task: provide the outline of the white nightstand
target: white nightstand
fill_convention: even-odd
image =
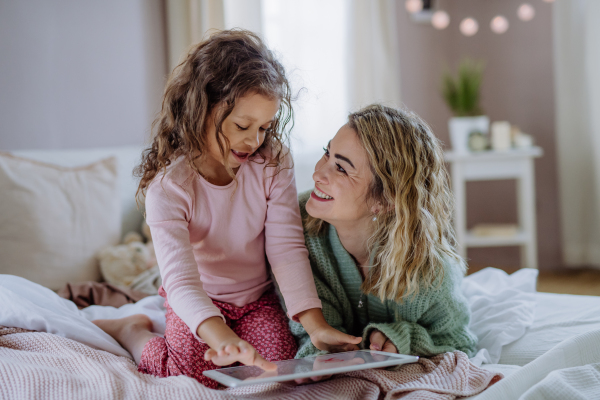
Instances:
[[[500,152],[488,151],[475,153],[459,154],[452,152],[445,152],[445,160],[451,164],[452,186],[455,198],[455,228],[459,254],[465,258],[468,247],[515,246],[521,246],[521,267],[537,268],[536,216],[535,193],[534,158],[542,156],[543,152],[538,146],[525,149],[514,149]],[[515,236],[505,237],[476,237],[466,230],[466,181],[496,180],[500,179],[517,179],[517,191],[519,232]]]

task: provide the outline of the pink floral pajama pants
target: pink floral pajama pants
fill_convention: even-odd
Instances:
[[[173,312],[166,299],[166,293],[161,286],[159,294],[165,298],[166,316],[166,329],[164,338],[158,337],[150,340],[143,349],[138,371],[160,377],[183,375],[194,378],[204,385],[210,388],[218,388],[217,382],[204,376],[203,371],[221,368],[210,361],[204,361],[204,352],[210,348],[207,344],[199,342],[192,334],[188,326]],[[256,301],[242,307],[236,307],[227,303],[213,301],[225,318],[228,326],[242,339],[250,343],[258,352],[261,356],[270,361],[278,361],[294,358],[297,351],[297,345],[290,331],[288,324],[288,319],[280,305],[278,297],[273,290],[269,290]]]

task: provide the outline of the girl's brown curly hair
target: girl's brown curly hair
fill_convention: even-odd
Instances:
[[[236,29],[215,32],[206,40],[192,47],[183,61],[171,72],[166,85],[161,111],[152,124],[152,130],[156,132],[152,145],[143,152],[141,164],[135,168],[134,175],[140,179],[137,194],[143,195],[152,180],[179,156],[185,156],[189,165],[198,173],[194,160],[206,154],[207,144],[206,125],[210,115],[215,106],[222,104],[223,108],[215,118],[216,140],[225,161],[225,167],[234,180],[235,176],[224,155],[230,152],[229,142],[222,132],[222,125],[235,106],[237,99],[251,93],[257,93],[282,102],[271,126],[266,132],[265,139],[253,158],[269,159],[268,166],[280,167],[288,151],[286,145],[289,140],[289,130],[293,125],[293,111],[291,105],[291,90],[284,68],[258,36],[250,31]],[[262,154],[263,149],[269,149],[269,155]]]

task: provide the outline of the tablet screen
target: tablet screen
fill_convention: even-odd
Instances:
[[[265,371],[258,367],[252,366],[245,366],[225,368],[217,370],[205,371],[203,374],[227,386],[242,386],[248,384],[254,384],[270,382],[278,382],[314,376],[327,375],[363,369],[378,368],[409,363],[417,361],[419,357],[367,350],[351,351],[352,352],[337,353],[275,362],[278,370],[272,371]]]

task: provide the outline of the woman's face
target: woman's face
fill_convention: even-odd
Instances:
[[[280,106],[280,101],[276,99],[271,99],[260,94],[254,93],[237,99],[235,106],[230,114],[222,123],[222,133],[229,141],[231,149],[227,155],[229,164],[232,169],[238,168],[244,162],[262,145],[265,139],[266,132],[270,127]],[[208,154],[223,166],[224,160],[215,137],[216,128],[213,121],[219,108],[215,106],[207,125]],[[226,148],[223,140],[222,145]]]
[[[315,187],[306,205],[307,212],[312,216],[323,220],[335,226],[351,223],[357,223],[366,219],[371,219],[374,211],[367,203],[367,194],[373,177],[369,164],[367,154],[354,130],[347,125],[343,125],[335,136],[329,143],[324,155],[316,165],[313,177]]]

